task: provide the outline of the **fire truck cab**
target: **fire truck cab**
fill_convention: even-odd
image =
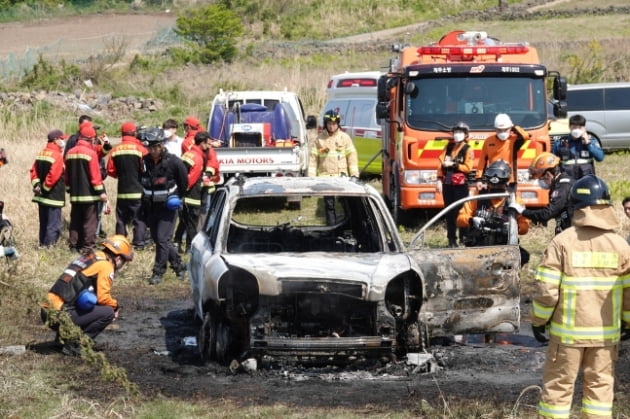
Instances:
[[[529,176],[528,167],[539,151],[550,151],[547,104],[547,80],[553,80],[554,115],[561,117],[566,114],[566,80],[557,73],[548,71],[539,61],[537,50],[526,43],[503,43],[483,32],[453,31],[442,37],[439,42],[419,47],[393,47],[398,56],[390,62],[390,71],[379,79],[377,112],[377,120],[382,118],[383,154],[383,192],[390,204],[394,217],[398,218],[401,210],[417,208],[442,208],[444,204],[442,197],[436,190],[438,157],[451,138],[451,128],[461,120],[470,126],[469,143],[475,153],[475,164],[468,181],[472,186],[478,159],[484,140],[494,134],[494,119],[498,113],[507,113],[514,123],[526,131],[530,136],[517,152],[517,196],[528,206],[545,206],[549,195]]]

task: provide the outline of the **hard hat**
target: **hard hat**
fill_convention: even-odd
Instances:
[[[95,293],[90,289],[83,289],[79,294],[76,299],[75,304],[77,308],[81,310],[88,311],[93,309],[97,302],[97,297]]]
[[[149,146],[163,143],[165,139],[163,130],[158,127],[149,127],[141,129],[137,132],[137,138],[141,141],[147,146]]]
[[[176,210],[181,208],[182,204],[182,202],[180,198],[176,195],[172,195],[167,198],[166,205],[167,209],[172,210]]]
[[[494,185],[498,184],[507,183],[510,178],[510,166],[506,161],[502,160],[497,160],[490,164],[483,174],[485,181],[489,183]]]
[[[610,194],[608,187],[604,181],[595,175],[586,175],[575,182],[571,189],[570,195],[571,203],[574,209],[578,209],[593,205],[612,205]]]
[[[326,111],[323,117],[323,125],[325,126],[327,122],[335,122],[340,125],[340,116],[338,112],[334,110],[330,110]]]
[[[543,152],[536,157],[532,162],[529,168],[530,175],[535,179],[539,179],[545,172],[545,171],[556,168],[559,165],[560,161],[559,157],[549,152]]]
[[[470,129],[468,125],[465,123],[461,121],[454,126],[453,125],[452,131],[456,131],[456,130],[465,132],[466,135],[468,135]]]
[[[91,122],[85,121],[87,122],[82,123],[80,127],[79,133],[80,137],[90,139],[95,138],[97,134],[92,122]]]
[[[190,116],[185,119],[184,124],[194,129],[198,129],[200,124],[199,120],[197,118]]]
[[[121,125],[121,133],[124,137],[126,135],[131,136],[135,134],[137,129],[136,124],[132,122],[126,122]]]
[[[104,248],[105,248],[112,252],[113,254],[123,256],[127,261],[131,261],[134,255],[132,247],[128,240],[125,236],[121,235],[112,235],[105,239],[102,244]]]
[[[510,117],[507,114],[503,113],[499,113],[495,118],[495,120],[494,125],[495,129],[507,129],[513,127],[513,124]]]

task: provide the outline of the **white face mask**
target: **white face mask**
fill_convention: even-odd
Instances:
[[[461,132],[455,132],[453,135],[454,141],[456,142],[460,142],[464,140],[465,138],[465,133]]]
[[[60,139],[58,144],[59,146],[62,150],[65,149],[66,143],[65,141]]]
[[[497,133],[497,137],[499,140],[504,141],[509,137],[510,133],[506,131],[504,132]]]
[[[573,129],[571,132],[571,136],[576,139],[582,137],[583,133],[583,130],[578,128],[579,129]]]

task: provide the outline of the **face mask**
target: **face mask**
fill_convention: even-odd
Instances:
[[[501,132],[497,134],[497,138],[502,141],[506,141],[510,134],[509,132]]]
[[[541,179],[538,180],[538,185],[539,185],[541,189],[545,189],[546,190],[550,188],[550,185],[548,183]]]
[[[456,142],[460,142],[464,140],[465,138],[465,133],[461,132],[455,132],[453,135],[454,141]]]
[[[59,140],[59,144],[58,144],[59,146],[62,150],[65,149],[66,143],[64,140]]]
[[[583,133],[582,129],[573,129],[571,132],[571,136],[576,139],[582,137]]]

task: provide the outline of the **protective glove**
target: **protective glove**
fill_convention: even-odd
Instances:
[[[545,343],[547,343],[549,340],[546,334],[546,325],[541,325],[537,326],[532,324],[532,328],[533,334],[535,338],[538,342]]]
[[[525,206],[516,202],[510,203],[508,207],[515,210],[518,214],[522,214],[525,209]]]
[[[471,224],[474,228],[479,229],[481,229],[485,221],[484,218],[476,216],[471,218]]]
[[[443,163],[443,167],[447,168],[451,167],[455,165],[455,162],[451,160],[447,160],[449,161],[444,161]]]
[[[37,185],[33,187],[33,192],[35,196],[40,196],[42,195],[42,191],[41,184],[38,183]]]
[[[9,246],[3,247],[5,246],[0,246],[0,255],[2,255],[9,258],[17,258],[18,256],[17,250],[13,246]]]

